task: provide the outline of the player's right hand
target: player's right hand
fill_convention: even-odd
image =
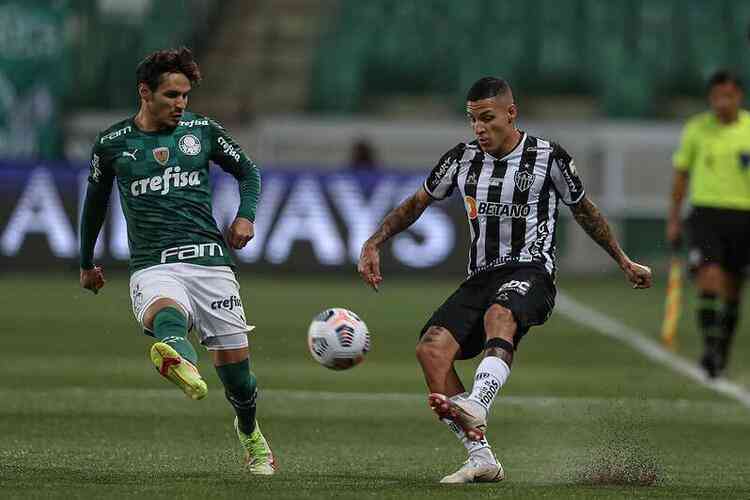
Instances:
[[[670,219],[667,224],[666,233],[667,241],[672,249],[677,249],[681,246],[682,240],[682,225],[680,219]]]
[[[80,269],[80,284],[82,288],[90,290],[95,294],[105,285],[106,281],[104,278],[102,269],[100,266],[96,266],[91,269]]]
[[[368,241],[363,245],[358,264],[358,271],[364,281],[372,287],[377,292],[379,285],[382,281],[382,277],[380,271],[380,263],[379,250],[376,245]]]

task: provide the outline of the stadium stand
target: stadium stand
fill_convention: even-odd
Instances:
[[[440,94],[459,102],[466,85],[481,74],[501,73],[530,95],[595,94],[602,115],[617,117],[669,116],[670,105],[656,105],[664,96],[678,95],[701,96],[700,82],[715,68],[741,61],[747,42],[745,21],[750,14],[747,2],[730,1],[710,2],[664,0],[605,3],[588,0],[561,2],[538,0],[513,5],[483,0],[456,2],[436,0],[431,9],[423,9],[417,0],[384,0],[363,5],[355,0],[341,0],[333,20],[322,38],[313,70],[309,109],[324,112],[372,112],[378,96]],[[749,69],[743,68],[744,76],[750,76]],[[451,34],[443,38],[434,33]]]

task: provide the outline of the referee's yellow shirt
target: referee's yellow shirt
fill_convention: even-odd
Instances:
[[[673,155],[673,165],[679,171],[686,171],[690,173],[689,192],[690,203],[695,206],[745,210],[750,210],[750,111],[740,110],[737,121],[727,125],[721,123],[712,112],[705,112],[692,117],[684,127],[679,148]]]

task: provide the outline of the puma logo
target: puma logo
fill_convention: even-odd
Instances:
[[[136,154],[139,149],[135,149],[132,153],[127,151],[123,151],[121,156],[125,156],[130,157],[134,162],[136,159]]]

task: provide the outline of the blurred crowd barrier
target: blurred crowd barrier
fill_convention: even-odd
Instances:
[[[247,248],[235,253],[239,267],[254,272],[274,271],[354,273],[361,244],[374,230],[387,212],[419,187],[426,173],[402,169],[369,172],[312,168],[273,168],[263,170],[263,194],[258,208],[255,238]],[[29,270],[48,271],[53,268],[76,269],[78,260],[78,224],[89,170],[85,163],[27,162],[0,162],[0,270]],[[449,201],[433,204],[411,228],[388,243],[383,254],[383,267],[393,276],[408,274],[442,274],[460,277],[465,271],[468,240],[465,211],[457,196]],[[578,272],[600,272],[612,269],[601,250],[588,240],[561,208],[564,216],[557,239],[561,268]],[[125,268],[129,254],[125,222],[121,212],[119,196],[114,192],[108,218],[97,245],[97,261],[110,268]],[[217,168],[213,170],[213,212],[220,227],[226,227],[234,218],[239,201],[237,185],[233,178]],[[619,223],[626,249],[639,255],[643,247],[644,229],[627,218],[620,218]]]

